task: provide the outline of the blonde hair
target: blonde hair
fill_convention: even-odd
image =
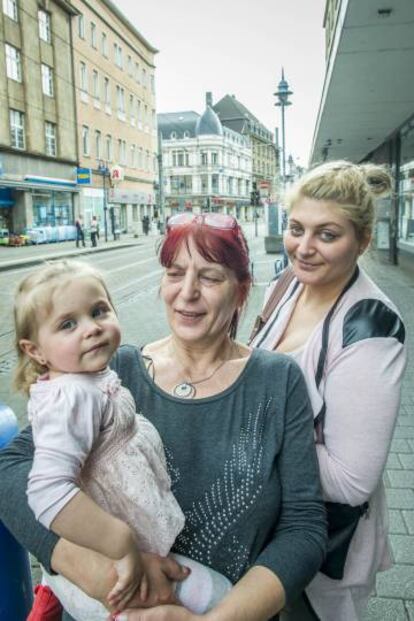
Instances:
[[[324,163],[312,169],[302,176],[287,195],[285,202],[286,207],[289,213],[301,198],[308,198],[318,200],[331,201],[337,204],[343,215],[353,223],[357,238],[362,239],[371,235],[375,219],[375,199],[390,193],[392,186],[392,178],[386,167],[370,163],[357,165],[347,161],[341,160]]]
[[[55,289],[61,284],[64,278],[72,280],[82,277],[91,277],[96,279],[103,287],[110,303],[113,307],[111,298],[101,273],[90,265],[79,261],[68,260],[47,262],[23,279],[18,285],[15,293],[14,306],[15,344],[17,355],[17,365],[14,372],[13,383],[15,389],[27,393],[30,387],[40,375],[44,374],[48,369],[31,358],[21,349],[20,344],[21,339],[36,340],[40,323],[52,310],[52,296]]]

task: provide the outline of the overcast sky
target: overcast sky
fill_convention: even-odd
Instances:
[[[280,124],[280,109],[274,106],[276,89],[281,76],[281,66],[285,68],[285,76],[293,92],[292,105],[286,111],[286,132],[287,154],[292,153],[302,166],[307,164],[322,88],[325,67],[323,17],[326,0],[204,0],[151,0],[143,3],[132,0],[114,0],[128,18],[159,52],[156,57],[157,112],[192,110],[202,114],[205,107],[205,91],[212,91],[214,103],[226,94],[233,94],[271,131]]]

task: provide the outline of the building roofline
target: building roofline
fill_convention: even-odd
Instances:
[[[54,0],[55,3],[68,13],[73,16],[79,15],[79,11],[71,4],[70,0]]]
[[[128,28],[133,35],[137,37],[144,46],[152,53],[156,54],[160,51],[152,45],[139,31],[129,20],[115,4],[110,0],[101,0],[104,5],[106,5],[109,10],[116,15],[121,22]],[[87,2],[84,3],[88,4]]]

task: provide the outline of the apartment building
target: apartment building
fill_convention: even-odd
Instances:
[[[252,167],[251,145],[248,137],[222,125],[212,106],[211,93],[206,93],[206,109],[201,115],[193,111],[184,111],[158,115],[158,123],[162,138],[163,177],[165,202],[165,217],[187,209],[197,213],[204,211],[213,211],[232,214],[244,220],[251,210],[250,199]]]
[[[87,180],[81,191],[81,209],[87,226],[93,214],[98,217],[101,231],[106,230],[109,236],[116,230],[127,231],[137,231],[143,215],[152,216],[154,211],[154,182],[156,175],[157,136],[155,102],[155,75],[154,57],[157,51],[128,20],[110,0],[71,0],[78,14],[73,23],[73,40],[79,151],[79,164],[82,180]]]
[[[414,62],[413,32],[414,8],[413,0],[388,0],[385,4],[379,0],[364,2],[357,0],[327,0],[324,21],[326,40],[326,73],[312,146],[311,163],[337,159],[349,159],[357,162],[370,161],[387,164],[395,175],[395,190],[392,197],[379,205],[376,238],[376,245],[388,252],[392,263],[403,262],[414,266],[414,82],[411,75]]]
[[[76,10],[67,0],[48,0],[44,3],[33,0],[3,0],[0,9],[0,227],[18,233],[30,228],[48,225],[56,226],[72,224],[74,212],[77,208],[78,192],[76,183],[77,145],[73,66],[71,42],[71,20],[76,14]]]

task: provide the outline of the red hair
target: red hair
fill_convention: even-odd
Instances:
[[[184,224],[175,226],[167,231],[159,249],[160,262],[163,267],[170,268],[184,242],[188,248],[189,239],[192,239],[199,253],[206,261],[216,263],[226,267],[232,271],[238,283],[239,305],[234,314],[230,323],[229,330],[230,337],[234,338],[236,334],[241,310],[246,303],[252,282],[248,246],[241,229],[238,224],[233,229],[222,229],[206,225],[195,220]]]

